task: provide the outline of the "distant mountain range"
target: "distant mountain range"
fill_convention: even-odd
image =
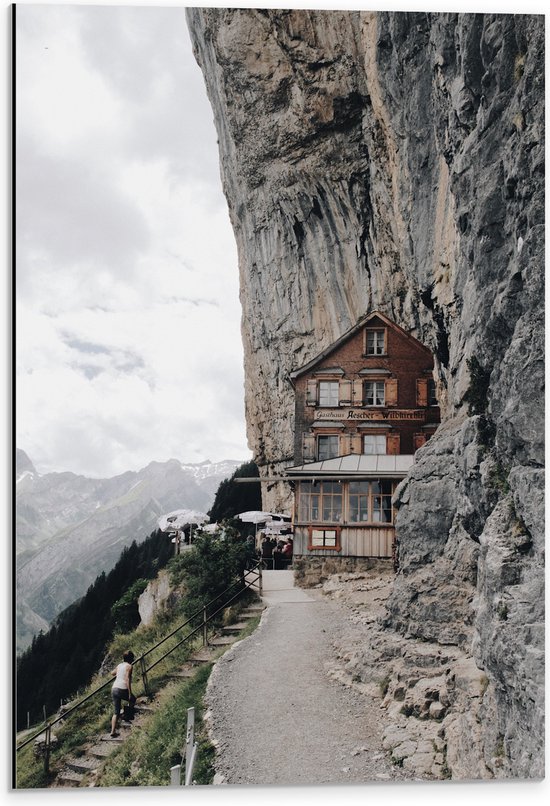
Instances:
[[[16,455],[16,597],[17,651],[22,651],[40,630],[47,630],[52,620],[65,608],[84,594],[97,575],[112,568],[125,547],[135,540],[139,543],[156,529],[159,516],[174,509],[187,508],[206,512],[211,508],[219,483],[231,475],[243,462],[230,460],[218,463],[185,464],[175,459],[164,462],[152,462],[140,471],[130,471],[108,479],[92,479],[69,472],[39,474],[25,452],[18,449]]]

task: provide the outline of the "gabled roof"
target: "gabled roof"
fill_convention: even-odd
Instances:
[[[301,375],[311,370],[318,363],[340,347],[360,330],[367,325],[370,320],[377,318],[383,321],[385,325],[397,331],[400,335],[413,342],[424,351],[431,355],[430,350],[417,339],[408,333],[382,313],[376,310],[362,317],[356,324],[304,366],[291,372],[289,376],[292,382]]]
[[[350,454],[330,459],[308,463],[303,465],[286,468],[284,472],[291,477],[319,477],[344,478],[361,476],[368,477],[404,477],[414,463],[414,455],[383,455]]]

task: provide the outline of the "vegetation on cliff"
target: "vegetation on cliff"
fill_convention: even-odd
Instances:
[[[44,707],[48,714],[55,712],[62,701],[74,696],[88,684],[104,658],[107,645],[115,633],[127,634],[140,624],[136,600],[149,582],[172,558],[173,546],[165,532],[156,531],[140,544],[133,543],[123,551],[113,570],[99,575],[83,597],[64,610],[46,633],[40,633],[17,661],[16,675],[17,691],[17,730],[25,728],[29,714],[31,723],[42,718]],[[227,539],[199,537],[195,539],[195,550],[172,559],[172,584],[181,584],[185,576],[188,593],[182,608],[188,615],[200,608],[241,576],[247,561],[246,547],[235,530],[226,530]],[[253,462],[240,465],[229,480],[221,481],[211,513],[213,520],[227,520],[247,509],[259,509],[261,504],[260,484],[236,484],[234,478],[257,476],[259,471]]]
[[[262,506],[260,482],[239,483],[235,479],[244,478],[260,477],[257,465],[253,462],[248,462],[238,467],[230,478],[221,482],[218,488],[213,505],[208,514],[212,522],[230,521],[239,513],[252,510],[261,510]]]
[[[157,530],[139,545],[134,542],[123,551],[115,567],[107,574],[100,574],[84,596],[61,613],[47,633],[40,633],[18,660],[16,673],[17,693],[17,730],[26,726],[28,712],[32,723],[42,717],[43,708],[49,715],[59,707],[61,700],[74,695],[87,684],[100,665],[108,642],[117,628],[126,632],[138,625],[137,599],[143,587],[143,581],[153,578],[172,556],[173,547],[166,535]]]

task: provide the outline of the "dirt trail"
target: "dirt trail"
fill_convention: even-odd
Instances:
[[[265,591],[264,598],[268,606],[255,633],[236,645],[219,660],[212,674],[207,695],[212,736],[218,748],[216,783],[228,784],[287,785],[354,783],[389,780],[410,780],[412,776],[390,762],[381,745],[381,717],[380,700],[367,697],[335,680],[327,673],[337,662],[334,644],[345,627],[346,608],[315,593],[292,588],[291,572],[270,572],[278,576],[270,582],[277,590]]]

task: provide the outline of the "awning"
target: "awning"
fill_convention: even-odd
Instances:
[[[290,478],[313,478],[326,477],[342,479],[350,477],[384,477],[388,478],[405,477],[414,462],[414,455],[386,455],[351,454],[321,461],[308,463],[303,465],[286,468],[284,473]]]

